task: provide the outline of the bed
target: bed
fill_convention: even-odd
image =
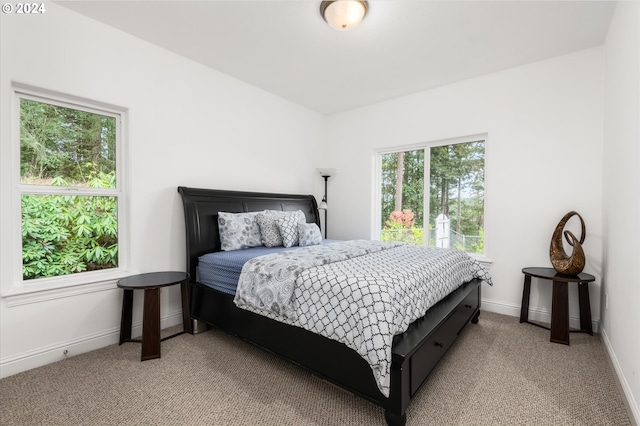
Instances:
[[[375,379],[370,366],[358,353],[344,344],[304,329],[237,307],[232,293],[201,283],[197,265],[201,256],[222,251],[217,219],[220,212],[258,212],[269,210],[288,212],[301,211],[306,222],[320,225],[317,203],[313,196],[204,189],[179,186],[178,191],[182,197],[186,232],[186,255],[187,270],[190,274],[189,308],[193,323],[188,331],[192,332],[204,323],[241,338],[307,369],[315,375],[384,408],[386,424],[393,426],[406,424],[406,409],[433,369],[468,323],[477,323],[480,313],[481,278],[474,278],[461,285],[429,309],[424,316],[412,322],[404,332],[392,338],[388,397],[384,395]]]

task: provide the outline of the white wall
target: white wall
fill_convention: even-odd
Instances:
[[[608,307],[603,307],[602,324],[602,334],[634,415],[636,423],[640,423],[640,281],[634,273],[640,257],[640,134],[640,2],[623,2],[618,4],[610,28],[605,47],[605,85],[603,211],[604,243],[603,293],[608,295]]]
[[[519,316],[523,283],[522,267],[549,266],[549,244],[554,228],[567,211],[576,210],[584,217],[587,231],[584,247],[587,255],[586,272],[596,275],[596,282],[589,286],[593,321],[599,321],[602,256],[602,186],[603,48],[594,48],[559,57],[330,116],[328,126],[328,165],[338,168],[338,175],[329,184],[331,207],[329,214],[329,238],[368,238],[372,227],[371,212],[373,198],[372,167],[374,150],[487,132],[485,220],[487,256],[494,260],[491,269],[495,287],[483,286],[483,309]],[[530,318],[549,321],[551,308],[551,281],[533,281]],[[571,286],[570,312],[572,325],[578,325],[577,287]]]
[[[587,271],[598,278],[590,291],[593,321],[600,321],[600,286],[609,294],[609,308],[603,312],[603,334],[637,413],[639,341],[628,336],[638,335],[638,280],[629,279],[628,266],[637,263],[639,177],[638,128],[628,114],[638,115],[638,101],[632,90],[638,91],[638,4],[619,5],[606,45],[339,114],[326,118],[50,3],[44,16],[1,15],[0,106],[0,292],[12,288],[11,266],[20,255],[10,243],[12,230],[10,139],[10,82],[15,81],[129,108],[128,157],[130,171],[131,273],[184,268],[184,237],[182,212],[176,185],[232,189],[322,194],[323,186],[314,169],[320,166],[338,168],[338,174],[329,180],[330,238],[369,238],[371,225],[373,151],[378,149],[488,132],[486,159],[486,245],[495,286],[483,288],[483,308],[518,316],[522,289],[522,266],[549,265],[548,250],[552,230],[565,212],[576,209],[586,220]],[[0,372],[3,376],[62,358],[64,348],[76,353],[117,342],[121,296],[114,284],[109,290],[11,307],[0,299]],[[550,320],[550,282],[535,282],[531,298],[532,318]],[[180,322],[179,297],[174,287],[162,295],[164,326]],[[572,323],[578,318],[577,303],[571,303]],[[135,323],[140,321],[140,300],[137,296]]]
[[[0,216],[0,290],[4,295],[13,287],[12,264],[20,259],[20,252],[12,244],[12,192],[10,151],[11,137],[11,85],[13,81],[128,108],[127,162],[129,167],[130,247],[130,273],[164,270],[185,270],[184,227],[182,206],[176,190],[177,185],[243,190],[322,194],[322,181],[314,169],[323,165],[320,148],[324,139],[325,118],[253,87],[51,3],[47,3],[45,15],[1,15],[1,116],[0,181],[2,210]],[[108,290],[24,305],[8,307],[5,298],[0,299],[0,364],[2,376],[63,358],[62,351],[68,349],[70,355],[117,342],[120,316],[121,294],[113,282]],[[165,325],[180,323],[179,288],[172,287],[162,294],[161,314]],[[141,297],[137,294],[133,323],[140,324]]]

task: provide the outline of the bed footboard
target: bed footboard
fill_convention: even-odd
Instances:
[[[402,426],[406,420],[405,412],[410,402],[426,381],[429,375],[453,344],[458,336],[469,322],[478,317],[480,312],[481,283],[478,279],[465,284],[430,309],[425,316],[411,324],[406,332],[395,337],[392,353],[393,357],[391,378],[392,382],[390,397],[386,400],[386,404],[381,404],[385,409],[385,417],[389,426]]]

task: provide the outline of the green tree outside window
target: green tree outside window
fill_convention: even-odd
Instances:
[[[440,215],[445,215],[450,224],[450,233],[447,237],[449,246],[473,253],[484,253],[484,140],[477,140],[396,153],[381,154],[381,240],[386,241],[402,241],[416,245],[435,246],[435,230],[436,218]],[[428,180],[425,177],[425,155],[428,155],[429,167]],[[428,194],[428,213],[424,214],[425,197]],[[414,216],[412,221],[403,220],[408,215]],[[425,187],[425,182],[428,182],[428,193]]]
[[[117,186],[116,175],[116,117],[43,102],[24,97],[20,99],[20,170],[22,234],[22,267],[24,280],[64,275],[89,271],[118,267],[118,197],[112,194]]]

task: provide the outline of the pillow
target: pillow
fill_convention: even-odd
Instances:
[[[221,250],[228,251],[254,247],[262,245],[261,240],[260,230],[256,220],[257,212],[237,213],[219,212],[218,220],[219,232],[221,243]]]
[[[275,222],[277,218],[287,216],[293,216],[298,218],[298,222],[302,223],[306,223],[306,218],[303,212],[300,210],[289,212],[270,210],[266,210],[256,215],[256,221],[259,227],[262,245],[269,247],[282,246],[283,242],[282,238]]]
[[[256,215],[256,221],[258,224],[261,236],[261,241],[264,246],[269,247],[282,246],[282,239],[275,223],[275,221],[278,212],[274,211],[266,210],[265,211]]]
[[[304,246],[317,245],[322,243],[322,237],[320,229],[317,224],[313,223],[298,223],[298,231],[299,245]]]
[[[295,216],[291,215],[287,215],[276,218],[276,225],[282,239],[283,245],[286,249],[287,248],[297,245],[299,240],[298,233],[299,218]]]

